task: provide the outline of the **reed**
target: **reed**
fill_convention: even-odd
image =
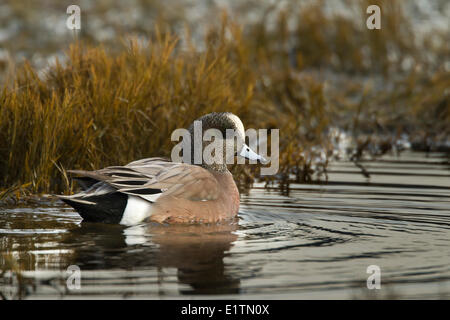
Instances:
[[[57,63],[41,77],[28,63],[20,68],[11,86],[3,89],[0,96],[0,174],[2,186],[19,185],[30,182],[33,190],[38,192],[61,191],[70,191],[71,187],[65,176],[65,168],[79,168],[92,169],[114,164],[124,164],[134,159],[160,155],[169,157],[171,132],[178,127],[185,127],[198,116],[213,111],[230,111],[244,116],[252,93],[251,83],[242,83],[239,79],[244,71],[237,68],[217,49],[212,49],[200,54],[192,52],[176,52],[177,38],[167,35],[156,39],[145,48],[141,47],[134,41],[118,55],[112,55],[102,48],[85,48],[80,44],[73,45],[68,52],[68,60],[64,65]]]
[[[39,71],[29,62],[16,66],[6,79],[0,93],[0,199],[33,193],[70,193],[74,189],[65,169],[96,169],[110,165],[124,164],[135,159],[154,156],[168,156],[173,145],[170,141],[170,133],[176,128],[185,127],[199,116],[214,111],[230,111],[240,116],[248,128],[280,128],[280,174],[266,181],[280,181],[283,187],[293,181],[311,181],[326,176],[326,168],[334,147],[327,131],[333,125],[353,133],[360,154],[372,148],[387,153],[401,134],[406,133],[421,146],[430,149],[430,137],[440,141],[448,141],[450,113],[448,88],[450,79],[445,57],[450,55],[444,33],[434,35],[443,41],[418,43],[399,2],[375,1],[383,10],[383,27],[380,31],[367,30],[359,21],[364,21],[366,1],[351,2],[354,18],[327,14],[320,3],[281,11],[267,10],[259,22],[251,25],[242,25],[222,11],[221,23],[213,24],[208,31],[199,50],[188,32],[182,35],[172,33],[166,20],[147,35],[150,40],[145,43],[129,37],[113,43],[99,44],[87,37],[71,45],[66,54],[67,58]],[[239,185],[243,188],[259,176],[258,167],[233,167]],[[369,148],[379,134],[389,135],[387,147]],[[276,27],[266,27],[266,15],[275,15]]]

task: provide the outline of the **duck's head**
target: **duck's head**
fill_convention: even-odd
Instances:
[[[193,122],[188,129],[191,136],[191,163],[220,172],[227,171],[227,164],[232,164],[235,156],[266,163],[266,159],[251,149],[245,142],[245,133],[244,126],[239,117],[229,112],[214,112],[203,116]],[[197,159],[194,149],[201,150],[202,157],[199,156],[200,152],[197,152]]]

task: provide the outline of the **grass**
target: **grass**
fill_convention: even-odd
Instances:
[[[1,183],[5,186],[30,182],[33,190],[40,192],[70,190],[71,186],[64,177],[65,168],[83,168],[92,169],[119,163],[123,164],[134,159],[158,155],[169,156],[170,148],[170,134],[176,128],[185,127],[194,119],[201,115],[212,111],[227,110],[244,116],[252,93],[251,83],[242,84],[239,80],[243,71],[237,69],[217,50],[210,50],[202,54],[174,52],[177,42],[176,37],[168,35],[153,41],[148,48],[140,48],[134,41],[119,55],[109,55],[104,48],[83,48],[81,44],[73,45],[68,54],[68,61],[64,67],[58,63],[41,78],[30,65],[25,65],[17,72],[18,76],[10,87],[5,87],[1,93],[0,148],[1,152],[0,169]]]
[[[359,158],[370,149],[373,155],[389,152],[399,137],[406,133],[418,148],[430,150],[449,137],[449,94],[450,80],[447,63],[450,52],[444,41],[429,43],[415,39],[400,3],[389,1],[370,1],[381,5],[383,13],[383,30],[370,31],[357,21],[364,21],[367,1],[353,2],[350,8],[359,19],[327,14],[320,4],[311,4],[300,8],[290,7],[277,12],[268,10],[264,15],[275,15],[275,28],[266,27],[265,18],[251,25],[243,25],[222,12],[221,23],[213,25],[205,35],[200,51],[189,34],[172,34],[167,23],[162,23],[146,36],[150,39],[147,43],[128,36],[113,43],[98,44],[86,35],[67,49],[66,60],[49,65],[44,72],[27,62],[9,71],[0,95],[0,200],[32,193],[70,193],[74,189],[65,169],[96,169],[110,165],[124,164],[135,159],[154,156],[169,156],[171,148],[170,135],[174,129],[187,126],[199,116],[214,111],[230,111],[240,116],[248,128],[280,128],[280,174],[267,180],[281,182],[282,187],[293,181],[306,182],[326,176],[326,168],[335,147],[331,142],[328,129],[336,126],[352,133],[357,144],[357,154]],[[240,188],[248,185],[259,175],[258,167],[233,167]],[[445,40],[445,34],[435,33],[438,39]]]

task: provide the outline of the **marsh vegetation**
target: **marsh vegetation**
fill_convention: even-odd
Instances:
[[[347,2],[346,15],[330,10],[331,3],[289,4],[282,8],[266,6],[257,20],[245,24],[228,11],[210,11],[217,16],[206,24],[204,33],[190,31],[189,18],[161,14],[150,27],[146,24],[144,30],[133,24],[121,31],[116,25],[113,37],[107,41],[99,41],[87,14],[83,31],[61,48],[65,54],[40,70],[31,60],[14,64],[14,50],[19,50],[15,42],[11,42],[10,61],[2,65],[4,72],[3,88],[0,95],[0,199],[22,194],[71,192],[73,188],[66,174],[65,169],[94,169],[113,164],[124,164],[134,159],[159,155],[168,156],[171,149],[170,134],[175,128],[185,127],[195,118],[212,111],[230,111],[239,115],[249,128],[281,128],[280,174],[270,178],[286,186],[290,181],[312,181],[326,178],[327,163],[335,156],[349,156],[356,160],[366,155],[375,156],[404,148],[405,143],[422,150],[448,150],[450,112],[448,90],[450,86],[448,30],[433,30],[419,37],[401,2],[376,1],[383,9],[383,27],[379,30],[368,30],[364,25],[367,1]],[[258,176],[258,168],[234,169],[242,188]],[[108,10],[99,6],[88,10],[97,19],[104,10],[106,20]],[[352,142],[343,150],[339,150],[339,144],[346,135]],[[19,17],[21,10],[9,1],[10,10]],[[32,19],[28,11],[23,13],[20,19]]]

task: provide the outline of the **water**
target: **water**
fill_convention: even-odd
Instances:
[[[0,269],[8,269],[0,275],[0,291],[3,298],[49,299],[58,298],[147,298],[166,299],[175,298],[316,299],[429,298],[450,299],[450,163],[447,155],[405,152],[400,156],[386,156],[376,161],[362,162],[371,177],[367,179],[356,166],[348,161],[331,164],[328,184],[294,184],[287,196],[274,189],[266,190],[257,184],[248,195],[242,195],[240,218],[231,224],[194,226],[174,226],[144,225],[128,228],[112,225],[86,224],[69,208],[58,202],[43,202],[36,206],[0,210]],[[381,270],[381,290],[369,290],[366,286],[368,265],[378,265]],[[69,275],[66,270],[72,264],[81,268],[81,289],[67,290],[66,280]]]

